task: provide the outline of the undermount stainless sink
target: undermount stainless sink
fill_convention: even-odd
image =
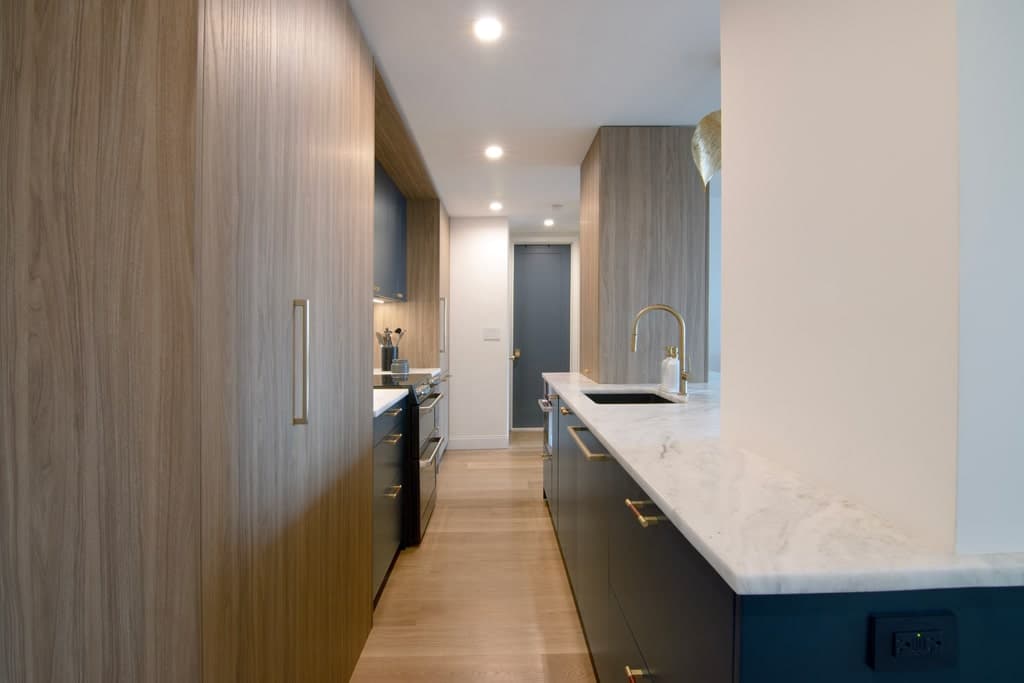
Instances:
[[[663,404],[674,403],[672,401],[652,392],[618,393],[612,392],[584,392],[584,395],[597,404],[621,405],[640,404]]]

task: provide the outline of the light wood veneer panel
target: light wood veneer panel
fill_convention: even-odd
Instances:
[[[385,327],[407,329],[408,333],[400,345],[401,357],[409,360],[412,367],[440,367],[439,338],[440,257],[441,205],[438,199],[412,199],[406,203],[407,240],[407,298],[405,302],[374,305],[374,329],[381,332]],[[376,368],[380,365],[379,349],[374,355]]]
[[[21,683],[179,682],[199,680],[199,453],[194,365],[193,256],[196,6],[148,0],[101,2],[3,2],[0,11],[0,290],[0,680]]]
[[[580,348],[580,368],[583,374],[594,380],[601,381],[600,354],[600,328],[601,320],[600,297],[600,271],[601,265],[600,252],[601,132],[595,138],[581,166],[580,259],[581,263],[580,322],[581,331]]]
[[[375,135],[376,157],[403,195],[408,199],[437,199],[437,193],[422,156],[396,104],[393,99],[381,74],[375,68]]]
[[[687,367],[692,383],[707,380],[708,282],[708,244],[707,199],[689,151],[693,127],[602,127],[581,169],[581,260],[582,264],[581,339],[582,369],[591,368],[590,377],[606,383],[657,383],[660,379],[660,366],[665,346],[678,344],[677,324],[671,316],[658,312],[647,315],[641,323],[638,353],[629,352],[632,317],[647,304],[665,303],[681,311],[687,326]]]
[[[371,376],[365,359],[370,352],[373,183],[373,69],[370,55],[347,3],[330,0],[206,0],[202,73],[199,230],[203,467],[203,673],[206,681],[248,683],[288,681],[323,683],[348,679],[360,652],[371,622],[372,464]],[[310,424],[292,426],[292,299],[311,299]]]
[[[450,289],[449,222],[447,212],[438,199],[415,199],[407,201],[407,298],[405,302],[374,305],[374,329],[381,332],[386,326],[392,329],[401,328],[410,330],[400,346],[401,357],[410,360],[410,367],[447,367],[447,358],[440,353],[440,297]],[[379,347],[375,344],[373,368],[380,367]]]

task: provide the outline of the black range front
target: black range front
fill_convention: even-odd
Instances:
[[[410,410],[410,418],[408,426],[409,436],[406,440],[403,497],[403,546],[416,546],[421,542],[435,506],[438,465],[437,456],[443,449],[443,438],[440,433],[436,406],[444,397],[436,391],[432,376],[425,374],[404,375],[380,375],[375,377],[375,388],[408,388],[410,395],[410,402],[414,409]]]

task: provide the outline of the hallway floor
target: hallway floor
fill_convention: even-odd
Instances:
[[[512,447],[506,451],[449,451],[442,464],[437,506],[423,545],[401,552],[374,615],[374,625],[352,680],[356,683],[421,681],[592,682],[594,678],[586,646],[542,493],[541,432],[521,432],[513,434]]]

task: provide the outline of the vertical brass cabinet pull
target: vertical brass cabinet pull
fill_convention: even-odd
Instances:
[[[633,668],[627,665],[625,668],[625,672],[626,678],[629,683],[635,683],[637,679],[647,677],[647,672],[642,669]]]
[[[568,427],[569,433],[585,457],[589,461],[602,461],[608,459],[608,454],[602,453],[594,453],[585,445],[579,435],[579,432],[591,431],[585,427]]]
[[[561,407],[560,407],[559,411],[562,416],[568,416],[572,414],[572,413],[569,409],[564,406],[563,406]]]
[[[292,395],[292,425],[307,425],[309,420],[310,336],[310,303],[308,299],[294,299],[292,313],[293,319],[293,355],[292,364],[293,372]],[[301,321],[301,342],[296,341],[297,336],[294,327],[296,323],[296,312],[300,308],[302,312]],[[296,373],[296,357],[301,353],[302,360],[300,378],[295,377]],[[301,389],[296,391],[296,379],[301,380]]]
[[[643,515],[638,508],[654,504],[650,501],[634,501],[627,498],[624,503],[633,513],[641,527],[646,528],[659,522],[667,520],[664,516],[658,515]]]

